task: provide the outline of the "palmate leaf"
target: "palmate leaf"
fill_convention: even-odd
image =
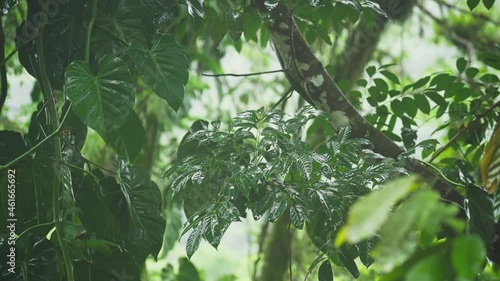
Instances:
[[[182,47],[177,44],[173,36],[164,34],[162,35],[158,34],[153,37],[150,46],[141,40],[133,40],[129,48],[135,67],[146,85],[152,89],[159,97],[166,100],[171,108],[178,110],[182,102],[184,95],[184,87],[188,80],[189,72],[188,74],[189,63]]]
[[[81,119],[83,123],[98,132],[105,141],[109,141],[109,137],[110,133],[120,128],[125,122],[133,109],[135,97],[135,90],[129,70],[126,64],[120,59],[107,54],[98,63],[97,71],[94,73],[89,64],[83,61],[75,61],[66,69],[66,91],[68,98],[72,101],[75,114]]]
[[[129,217],[132,224],[129,228],[129,234],[132,240],[135,240],[135,243],[147,250],[156,258],[161,247],[163,239],[163,235],[165,230],[165,221],[161,213],[161,204],[162,200],[160,191],[154,182],[150,180],[148,173],[145,168],[128,165],[121,159],[117,159],[118,172],[121,190],[126,199]]]

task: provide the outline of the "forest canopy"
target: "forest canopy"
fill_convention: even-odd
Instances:
[[[0,0],[0,253],[1,280],[163,280],[172,281],[397,280],[496,280],[500,278],[500,45],[500,9],[494,0],[137,0]]]

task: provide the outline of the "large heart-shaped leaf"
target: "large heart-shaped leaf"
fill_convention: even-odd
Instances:
[[[16,31],[16,44],[19,49],[19,60],[28,72],[36,78],[40,78],[38,53],[40,47],[43,47],[43,52],[47,61],[46,68],[47,75],[51,84],[52,88],[62,90],[64,82],[64,73],[69,64],[73,61],[84,57],[85,30],[83,22],[83,16],[84,2],[76,0],[67,0],[62,3],[57,3],[55,9],[49,4],[48,8],[50,12],[46,13],[47,8],[46,6],[42,8],[39,1],[28,1],[28,12],[25,20]],[[40,21],[40,14],[44,13],[48,16],[46,25],[43,34],[38,31],[38,25]],[[39,40],[32,40],[36,37],[43,37],[44,46],[39,46]]]
[[[93,72],[89,64],[83,61],[75,61],[66,69],[66,92],[68,97],[73,103],[73,109],[75,113],[85,124],[99,133],[104,140],[108,141],[108,134],[120,128],[125,122],[133,109],[135,97],[135,90],[129,70],[126,64],[120,59],[107,54],[98,63],[97,71]]]
[[[189,63],[182,47],[177,44],[173,36],[167,35],[156,35],[153,39],[150,48],[141,40],[133,40],[130,47],[130,52],[135,66],[147,86],[151,88],[158,96],[166,100],[171,107],[176,111],[180,106],[184,96],[184,87],[188,80],[188,71]]]
[[[156,258],[162,245],[165,226],[165,221],[161,214],[161,204],[162,200],[160,191],[155,183],[150,180],[148,173],[145,168],[128,165],[122,160],[118,158],[117,163],[121,189],[126,199],[131,223],[129,229],[129,233],[132,241],[135,241],[136,245],[147,250]]]

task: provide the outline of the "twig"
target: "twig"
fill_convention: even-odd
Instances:
[[[440,154],[451,146],[466,130],[470,128],[470,126],[465,126],[457,133],[442,147],[436,151],[428,163],[432,163]],[[477,115],[476,116],[475,118],[471,123],[482,118],[491,111],[496,108],[500,106],[500,101],[498,101],[490,107],[483,112]]]
[[[283,69],[279,69],[281,70],[276,70],[260,72],[251,73],[241,74],[228,73],[218,74],[209,74],[203,73],[200,75],[207,77],[225,77],[229,76],[234,77],[245,77],[261,75],[268,74],[277,73],[281,73],[286,71]]]
[[[293,91],[293,87],[290,87],[282,96],[276,103],[276,104],[271,107],[271,109],[275,109],[279,104],[290,98],[291,95]]]

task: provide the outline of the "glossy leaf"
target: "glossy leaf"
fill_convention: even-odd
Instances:
[[[121,190],[126,199],[129,217],[132,224],[129,229],[129,234],[136,244],[147,250],[156,258],[163,242],[163,236],[165,228],[165,221],[161,214],[161,194],[155,183],[151,181],[145,168],[126,165],[124,161],[118,159],[117,162]]]
[[[83,123],[90,127],[99,133],[104,140],[108,141],[108,135],[112,132],[119,129],[125,122],[132,111],[134,105],[135,95],[135,90],[130,73],[126,64],[120,59],[107,54],[98,63],[97,71],[93,72],[91,68],[85,61],[76,61],[71,64],[66,71],[66,91],[68,98],[72,101],[75,114],[81,119]]]
[[[152,89],[159,97],[166,100],[171,108],[178,110],[182,102],[184,95],[184,87],[188,80],[188,73],[189,63],[182,48],[176,43],[173,36],[156,34],[153,38],[150,47],[140,40],[133,40],[129,48],[135,67],[146,85]]]

